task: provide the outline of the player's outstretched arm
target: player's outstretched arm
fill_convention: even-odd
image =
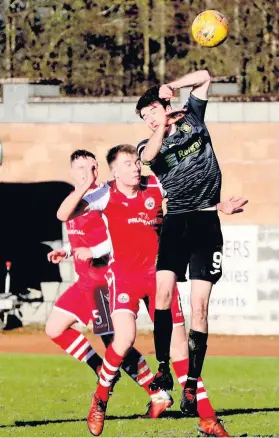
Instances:
[[[237,197],[233,196],[232,197],[225,201],[221,201],[217,206],[217,210],[222,212],[225,214],[229,215],[237,213],[240,213],[244,211],[243,207],[249,202],[245,199],[241,197]]]
[[[110,192],[108,184],[104,184],[103,186],[99,186],[88,190],[88,187],[82,188],[77,189],[65,199],[59,208],[57,214],[57,218],[62,221],[66,221],[90,211],[94,210],[97,211],[103,211],[106,207],[109,201],[110,196]]]
[[[146,144],[144,149],[141,155],[141,161],[145,164],[149,164],[158,154],[162,146],[163,138],[165,133],[167,121],[167,118],[163,116],[161,122],[156,130],[152,135]]]
[[[73,192],[66,198],[65,199],[60,206],[57,212],[57,217],[60,221],[65,222],[78,215],[83,213],[86,209],[88,206],[87,202],[83,201],[82,199],[86,192],[87,192],[88,188],[84,189],[81,187]]]
[[[208,90],[210,83],[210,76],[208,70],[200,70],[195,72],[187,74],[180,78],[174,81],[164,85],[160,89],[159,96],[162,98],[170,99],[172,96],[170,96],[170,90],[173,90],[172,95],[174,90],[186,87],[192,87],[192,94],[199,98],[204,100],[208,98]]]

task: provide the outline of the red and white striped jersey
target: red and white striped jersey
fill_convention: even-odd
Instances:
[[[158,236],[157,232],[163,218],[162,207],[163,193],[159,182],[155,176],[142,176],[138,191],[133,197],[127,197],[117,189],[115,181],[108,183],[88,194],[83,198],[89,205],[91,211],[101,211],[107,216],[109,230],[112,241],[114,265],[120,266],[121,271],[131,274],[135,272],[147,276],[155,271],[155,264],[158,248]]]

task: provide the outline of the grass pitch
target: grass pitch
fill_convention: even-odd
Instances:
[[[67,356],[0,354],[0,436],[44,437],[59,436],[77,437],[90,435],[87,429],[86,418],[92,394],[96,387],[96,378],[90,368]],[[279,358],[246,358],[206,357],[203,376],[211,402],[224,422],[229,434],[236,436],[279,436]],[[122,373],[123,377],[117,385],[109,403],[103,436],[152,436],[161,437],[196,436],[197,419],[187,419],[182,417],[179,410],[179,402],[181,390],[177,383],[172,394],[176,402],[163,419],[153,420],[141,419],[137,417],[145,413],[148,397],[144,391]],[[156,370],[154,358],[148,358],[151,369]]]

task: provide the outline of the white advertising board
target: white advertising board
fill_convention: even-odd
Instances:
[[[223,253],[223,276],[213,288],[210,301],[209,315],[253,315],[257,313],[257,256],[258,226],[242,226],[237,225],[233,226],[222,226],[224,242]],[[190,307],[190,280],[186,283],[180,283],[179,286],[184,313],[189,315]]]

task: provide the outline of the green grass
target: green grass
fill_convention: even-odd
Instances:
[[[96,379],[89,368],[67,356],[0,354],[0,436],[89,436],[86,423],[86,418],[92,392],[96,386]],[[204,369],[204,378],[212,403],[225,423],[226,428],[232,435],[265,436],[279,436],[279,358],[249,358],[207,357]],[[196,436],[197,419],[189,419],[181,418],[179,411],[180,388],[177,384],[173,393],[175,404],[169,412],[167,418],[152,420],[136,419],[137,416],[144,413],[148,398],[143,390],[130,381],[125,375],[117,385],[107,411],[108,418],[105,425],[103,436],[167,436],[171,437],[182,436]],[[149,363],[155,371],[155,361],[150,358]]]

